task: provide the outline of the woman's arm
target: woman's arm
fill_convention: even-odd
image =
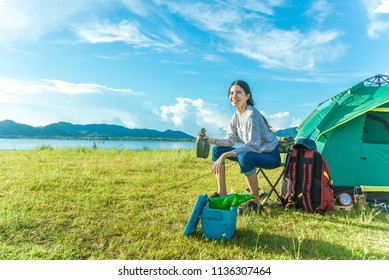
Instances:
[[[223,153],[218,159],[212,166],[212,172],[216,174],[220,172],[220,170],[221,166],[225,164],[225,159],[233,157],[236,157],[235,153],[232,152],[232,151],[228,151],[230,152]]]

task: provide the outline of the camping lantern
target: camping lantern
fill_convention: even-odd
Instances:
[[[352,203],[352,197],[347,193],[343,193],[345,192],[341,193],[337,196],[337,203],[342,206],[350,206]]]

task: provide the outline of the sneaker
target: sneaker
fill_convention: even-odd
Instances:
[[[210,198],[220,197],[220,195],[216,192],[209,197]]]
[[[247,187],[243,193],[244,194],[251,194],[251,191],[249,187]]]
[[[264,200],[269,196],[269,193],[265,192],[263,192],[260,188],[259,191],[259,200],[263,201]],[[247,187],[243,193],[244,194],[251,194],[251,191],[249,187]]]
[[[259,199],[262,201],[266,199],[268,196],[269,198],[269,193],[265,192],[260,192],[259,195]]]
[[[240,208],[238,210],[238,214],[240,215],[252,213],[260,213],[262,210],[262,205],[258,205],[258,204],[251,200],[252,201],[250,201]]]

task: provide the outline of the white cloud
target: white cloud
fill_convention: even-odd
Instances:
[[[73,95],[80,94],[94,94],[111,92],[124,94],[135,95],[142,95],[142,93],[134,91],[130,89],[118,89],[106,87],[98,84],[82,83],[74,83],[58,80],[43,79],[39,81],[27,81],[12,79],[0,78],[0,97],[4,98],[8,96],[40,94],[47,93],[57,93]]]
[[[124,4],[134,13],[142,16],[146,16],[149,14],[148,9],[147,2],[142,0],[123,0]]]
[[[213,54],[204,54],[203,57],[204,60],[213,62],[220,61],[221,61],[221,57]]]
[[[261,112],[265,117],[273,128],[274,130],[278,130],[297,126],[301,123],[301,119],[297,119],[293,117],[291,117],[289,112],[279,112],[271,115],[267,115],[265,112],[261,111]]]
[[[60,30],[68,25],[68,23],[74,16],[79,14],[89,8],[94,1],[92,0],[70,0],[65,2],[58,0],[51,1],[41,0],[31,0],[27,1],[21,0],[0,0],[0,44],[8,44],[15,41],[36,41],[42,36],[50,32]]]
[[[367,15],[370,21],[367,29],[367,33],[370,38],[374,39],[378,38],[383,34],[389,31],[389,0],[362,0],[363,3],[367,12]]]
[[[303,121],[299,118],[295,118],[293,117],[289,127],[298,127],[302,122]]]
[[[110,120],[117,123],[119,119],[129,127],[152,128],[158,129],[158,125],[161,124],[157,111],[150,100],[145,94],[128,89],[114,88],[108,87],[103,85],[82,83],[78,84],[64,81],[43,79],[36,81],[28,81],[13,79],[0,78],[0,119],[10,119],[24,123],[28,120],[28,124],[35,125],[43,125],[54,122],[63,121],[69,121],[83,124],[90,123],[102,123]]]
[[[314,68],[318,61],[326,59],[328,60],[335,59],[344,53],[343,45],[330,45],[340,35],[337,31],[317,32],[312,32],[307,34],[303,34],[296,30],[290,31],[273,28],[266,30],[253,30],[249,31],[243,30],[236,30],[234,34],[230,36],[229,40],[232,44],[233,51],[261,62],[267,68],[285,68],[295,70],[306,70]],[[261,38],[261,40],[253,40],[253,38]]]
[[[153,43],[151,39],[144,35],[140,30],[140,28],[136,22],[131,22],[124,20],[117,24],[108,22],[100,23],[96,22],[81,24],[75,26],[76,32],[78,36],[83,42],[92,43],[108,43],[120,41],[133,45],[149,45]]]
[[[206,102],[201,99],[179,98],[176,98],[177,103],[173,105],[161,107],[161,117],[163,122],[169,123],[173,123],[176,129],[187,131],[192,135],[196,135],[199,130],[204,127],[208,132],[209,135],[213,135],[215,137],[224,137],[224,134],[220,136],[220,131],[225,131],[228,127],[230,116],[226,116],[223,112],[217,105]]]
[[[161,117],[163,122],[174,124],[175,128],[187,132],[192,135],[197,135],[197,133],[202,127],[206,128],[208,135],[212,137],[221,138],[225,137],[232,114],[228,115],[223,109],[214,104],[208,103],[201,99],[180,98],[176,98],[176,104],[168,106],[161,106]],[[265,112],[261,111],[261,112],[268,120],[270,125],[276,130],[297,126],[301,123],[301,120],[291,117],[289,112],[279,112],[268,116]]]
[[[65,3],[59,0],[48,1],[42,0],[23,1],[19,0],[0,0],[0,44],[16,40],[23,40],[27,41],[36,40],[53,31],[63,31],[72,27],[79,40],[86,43],[104,43],[121,42],[138,48],[143,47],[164,50],[183,51],[185,36],[181,36],[175,28],[171,19],[167,17],[167,12],[178,14],[196,27],[215,36],[220,41],[214,40],[219,52],[233,52],[257,61],[267,68],[285,69],[313,69],[319,61],[335,59],[344,53],[343,45],[335,43],[342,34],[335,30],[329,30],[318,33],[314,31],[306,32],[296,29],[280,28],[273,25],[276,8],[283,7],[287,1],[278,0],[256,1],[252,0],[204,1],[193,2],[165,0],[155,0],[151,2],[136,0],[121,0],[121,4],[128,8],[132,13],[143,17],[143,22],[133,19],[123,19],[116,22],[100,19],[107,11],[103,9],[112,5],[116,5],[119,0],[112,1],[100,0],[97,5],[95,0],[70,0]],[[319,20],[323,20],[332,11],[327,1],[318,0],[307,13],[316,15]],[[376,36],[387,29],[387,24],[371,24],[370,36]],[[387,1],[377,3],[371,13],[377,8],[375,15],[386,11]],[[214,61],[215,56],[203,56],[209,60]],[[156,29],[157,20],[164,23]],[[325,55],[331,53],[331,58]]]
[[[334,11],[332,7],[327,1],[328,0],[317,0],[319,1],[314,1],[311,7],[307,10],[305,14],[312,17],[313,18],[320,24],[324,22],[328,16],[334,12]]]
[[[74,25],[74,28],[77,35],[81,42],[90,43],[105,43],[120,42],[137,47],[149,47],[161,49],[173,48],[182,44],[181,40],[177,35],[170,31],[166,31],[161,30],[161,35],[164,35],[164,39],[152,34],[146,35],[145,31],[141,30],[141,26],[137,22],[133,21],[122,20],[120,23],[112,23],[107,21],[101,22],[89,22],[87,23]]]
[[[372,13],[381,13],[385,14],[389,13],[389,0],[382,0],[380,5],[372,11],[374,12]]]
[[[112,5],[116,5],[121,2],[134,13],[147,17],[148,12],[153,10],[153,6],[143,1],[133,0],[70,0],[65,2],[60,0],[54,0],[50,1],[42,0],[31,0],[27,1],[21,0],[0,0],[0,45],[8,46],[15,42],[24,42],[28,43],[38,41],[41,37],[51,33],[70,30],[74,30],[80,41],[88,43],[104,43],[121,42],[138,47],[150,47],[156,49],[171,49],[183,45],[180,37],[172,31],[166,28],[160,27],[158,31],[159,35],[153,34],[145,30],[134,20],[122,20],[116,23],[101,20],[106,8]]]
[[[281,29],[270,23],[270,19],[262,15],[252,15],[260,9],[262,13],[273,14],[272,8],[283,5],[282,1],[269,1],[266,5],[266,9],[254,5],[253,1],[244,1],[242,5],[235,5],[235,1],[226,2],[219,2],[210,4],[205,2],[187,3],[168,1],[161,1],[161,4],[166,5],[170,11],[180,15],[194,25],[205,31],[210,32],[224,42],[220,42],[219,51],[226,51],[237,53],[259,62],[266,68],[309,70],[314,68],[318,62],[335,59],[344,54],[344,46],[336,41],[341,36],[341,32],[335,30],[303,32],[297,29]],[[330,11],[330,7],[322,0],[315,9],[315,13],[319,13],[323,19]]]
[[[160,4],[167,6],[170,12],[179,14],[185,18],[192,21],[196,25],[203,29],[214,31],[227,31],[229,26],[234,25],[242,19],[239,16],[234,10],[224,4],[214,5],[200,2],[192,3],[176,2],[160,1]]]
[[[371,38],[376,38],[380,37],[380,35],[388,30],[389,30],[389,21],[381,21],[375,20],[370,23],[368,29],[368,36]]]
[[[231,0],[230,2],[234,5],[240,5],[246,9],[252,11],[262,13],[268,15],[273,15],[274,13],[273,8],[276,7],[283,6],[284,1],[282,0],[271,0],[265,1],[247,0],[241,1],[243,0]]]

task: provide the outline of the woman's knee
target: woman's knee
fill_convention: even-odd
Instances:
[[[237,159],[241,169],[241,172],[244,174],[253,170],[254,170],[255,173],[255,164],[254,159],[252,155],[254,153],[246,152],[241,152],[240,154],[239,152]]]
[[[233,150],[233,148],[232,147],[228,147],[214,146],[212,149],[212,161],[215,162],[223,153]]]
[[[222,153],[220,148],[222,148],[218,146],[214,146],[212,149],[212,157],[215,158],[213,157],[219,158]]]

